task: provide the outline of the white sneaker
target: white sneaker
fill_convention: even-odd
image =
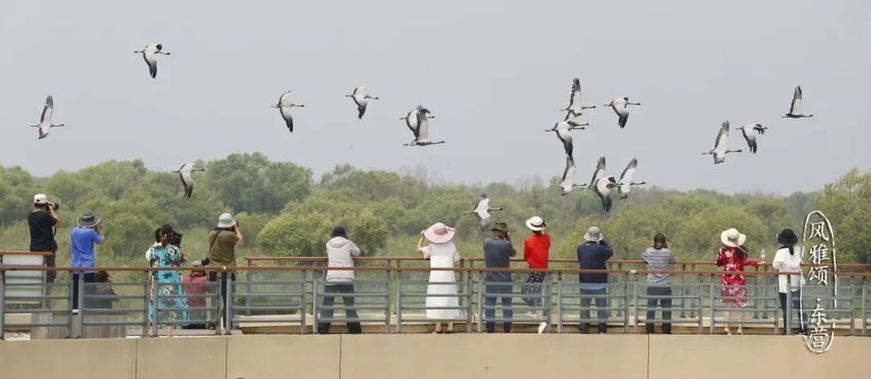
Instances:
[[[538,330],[538,334],[542,334],[544,332],[548,325],[546,322],[541,322],[539,325]]]

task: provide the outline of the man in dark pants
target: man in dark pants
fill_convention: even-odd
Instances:
[[[581,305],[579,331],[586,334],[589,330],[590,324],[590,305],[593,300],[597,309],[598,330],[600,334],[607,333],[608,308],[607,289],[608,273],[588,273],[579,275],[580,291],[583,296],[580,301]],[[590,269],[603,270],[607,268],[606,262],[614,253],[605,241],[599,228],[592,225],[584,235],[585,242],[577,247],[577,256],[580,269]]]
[[[646,330],[647,334],[653,334],[655,330],[654,326],[656,306],[658,302],[662,308],[662,332],[665,334],[671,334],[671,322],[672,290],[670,286],[670,274],[666,273],[649,273],[647,276],[647,301]],[[648,270],[653,271],[665,271],[670,270],[675,261],[674,255],[668,248],[666,237],[661,233],[657,233],[654,238],[654,243],[653,247],[647,249],[642,255],[642,259],[646,261],[648,265]]]
[[[49,252],[52,254],[45,257],[45,265],[50,268],[54,268],[56,259],[57,244],[55,240],[56,228],[60,226],[59,218],[56,213],[56,205],[50,202],[45,194],[36,194],[34,197],[34,203],[32,211],[28,214],[28,221],[30,233],[30,251],[39,252]],[[56,271],[51,270],[46,272],[45,279],[46,283],[53,283],[56,278]]]
[[[489,334],[495,332],[495,322],[490,320],[495,319],[495,306],[497,297],[501,297],[503,319],[504,317],[503,329],[505,333],[510,333],[512,326],[512,299],[511,295],[513,287],[511,272],[488,271],[485,276],[485,307],[484,314],[486,330]],[[506,222],[497,222],[492,229],[493,236],[484,240],[483,248],[486,268],[510,268],[510,258],[515,256],[516,252],[511,242]]]
[[[342,296],[346,315],[348,330],[350,334],[360,334],[362,330],[358,315],[355,307],[354,288],[355,270],[339,270],[329,269],[326,274],[326,283],[323,295],[323,307],[320,311],[320,319],[325,321],[318,321],[317,329],[319,334],[329,334],[330,324],[334,314],[333,308],[335,296],[343,294],[349,294],[353,296]],[[361,251],[354,242],[349,239],[346,230],[340,226],[335,228],[331,234],[331,238],[326,244],[328,260],[328,267],[350,268],[354,266],[353,258],[361,256]]]
[[[79,310],[79,290],[80,282],[89,283],[96,283],[96,277],[94,269],[95,265],[95,246],[105,241],[104,235],[100,224],[101,220],[91,211],[84,211],[77,221],[77,225],[71,229],[70,234],[71,261],[70,266],[76,269],[72,275],[72,309]],[[92,293],[92,289],[87,284],[83,286],[88,295]]]

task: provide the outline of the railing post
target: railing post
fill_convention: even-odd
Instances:
[[[149,336],[149,324],[148,315],[150,296],[149,283],[149,273],[150,272],[146,271],[144,276],[143,293],[143,316],[142,337],[144,338]]]
[[[5,340],[5,271],[0,269],[0,340]]]
[[[484,283],[485,279],[479,279],[478,288],[479,286],[478,301],[478,308],[479,318],[477,328],[477,332],[480,333],[482,332],[482,324],[486,322],[484,318],[485,308],[486,304],[485,303],[485,298],[484,294],[485,288]]]
[[[561,274],[557,285],[557,333],[561,333],[563,326],[563,288]]]
[[[702,283],[698,283],[698,319],[699,319],[698,326],[698,330],[699,334],[703,334],[703,312]]]
[[[396,332],[401,335],[402,331],[402,290],[401,273],[397,270],[396,281],[396,290],[395,301],[396,313],[397,317],[396,324]]]
[[[251,296],[250,297],[251,292],[252,278],[253,272],[251,269],[252,265],[252,261],[250,258],[246,258],[247,263],[246,278],[246,294],[245,299],[246,311],[245,315],[250,316]]]
[[[473,276],[471,271],[464,271],[463,273],[466,279],[466,293],[464,297],[467,303],[466,305],[467,309],[466,316],[466,333],[472,333],[472,327],[474,310],[473,285]],[[461,266],[463,261],[461,259]]]
[[[639,315],[638,289],[637,281],[633,286],[633,302],[634,314],[633,333],[638,333]],[[649,322],[649,319],[644,321]]]
[[[714,303],[714,286],[713,282],[709,284],[709,290],[710,304],[709,302],[710,310],[710,334],[714,334],[715,330],[715,309],[716,307]],[[703,313],[699,315],[703,318]]]
[[[788,284],[786,294],[786,305],[783,316],[784,322],[784,334],[789,335],[791,332],[791,325],[792,303],[792,294],[791,288],[788,280]],[[775,318],[775,326],[776,324],[776,316]]]
[[[680,318],[686,318],[686,306],[685,304],[686,300],[685,296],[687,296],[687,290],[688,288],[686,284],[686,274],[681,274],[681,289],[680,293],[682,297],[681,302],[680,308],[681,307]],[[686,272],[686,264],[682,262],[681,267],[681,271]]]
[[[622,298],[624,303],[623,311],[624,319],[624,333],[628,333],[629,321],[629,308],[628,293],[630,284],[628,280],[623,284],[623,294]],[[628,279],[628,273],[626,278]]]
[[[319,320],[318,307],[318,278],[315,274],[312,277],[312,304],[313,324],[312,326],[313,330],[313,334],[319,333],[317,329]]]
[[[83,319],[85,310],[85,306],[84,301],[85,282],[84,278],[85,272],[81,271],[78,276],[78,279],[76,284],[78,289],[78,316],[74,315],[72,318],[73,323],[73,327],[70,332],[71,332],[71,338],[81,338],[82,336]]]
[[[302,269],[301,276],[301,283],[300,316],[300,334],[305,334],[306,322],[306,299],[307,271]],[[250,270],[248,273],[250,274]]]
[[[230,335],[232,332],[233,325],[232,321],[234,316],[233,305],[233,288],[234,282],[231,273],[225,270],[221,273],[225,275],[226,281],[225,291],[226,295],[225,302],[225,326],[224,335]]]
[[[864,336],[866,335],[867,325],[866,298],[867,298],[867,287],[863,285],[862,290],[861,308],[862,322],[862,335]]]

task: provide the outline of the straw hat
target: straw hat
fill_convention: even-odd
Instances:
[[[449,241],[454,237],[455,233],[455,229],[447,226],[440,222],[434,224],[425,230],[423,232],[424,237],[431,242],[437,244],[441,243],[445,243]]]
[[[536,232],[543,231],[546,227],[546,223],[540,216],[534,216],[526,220],[526,226],[531,230]]]
[[[723,244],[730,247],[737,247],[741,246],[745,243],[746,239],[746,235],[741,233],[735,228],[731,228],[722,232],[720,237]]]

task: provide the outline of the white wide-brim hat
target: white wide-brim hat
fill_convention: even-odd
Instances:
[[[592,242],[596,242],[596,243],[600,242],[603,238],[603,236],[600,230],[597,226],[591,226],[588,230],[584,235],[584,239],[587,241]]]
[[[533,231],[542,231],[546,228],[546,224],[542,218],[538,216],[534,216],[526,220],[526,227]]]
[[[217,227],[222,228],[228,228],[232,227],[236,225],[235,221],[230,213],[224,213],[219,216],[218,220]]]
[[[425,230],[423,232],[424,237],[431,242],[437,244],[441,243],[445,243],[449,241],[454,237],[455,233],[455,229],[447,226],[440,222],[434,224]]]
[[[722,232],[720,237],[723,244],[730,247],[737,247],[741,246],[745,243],[746,239],[746,235],[741,233],[735,228],[731,228]]]

